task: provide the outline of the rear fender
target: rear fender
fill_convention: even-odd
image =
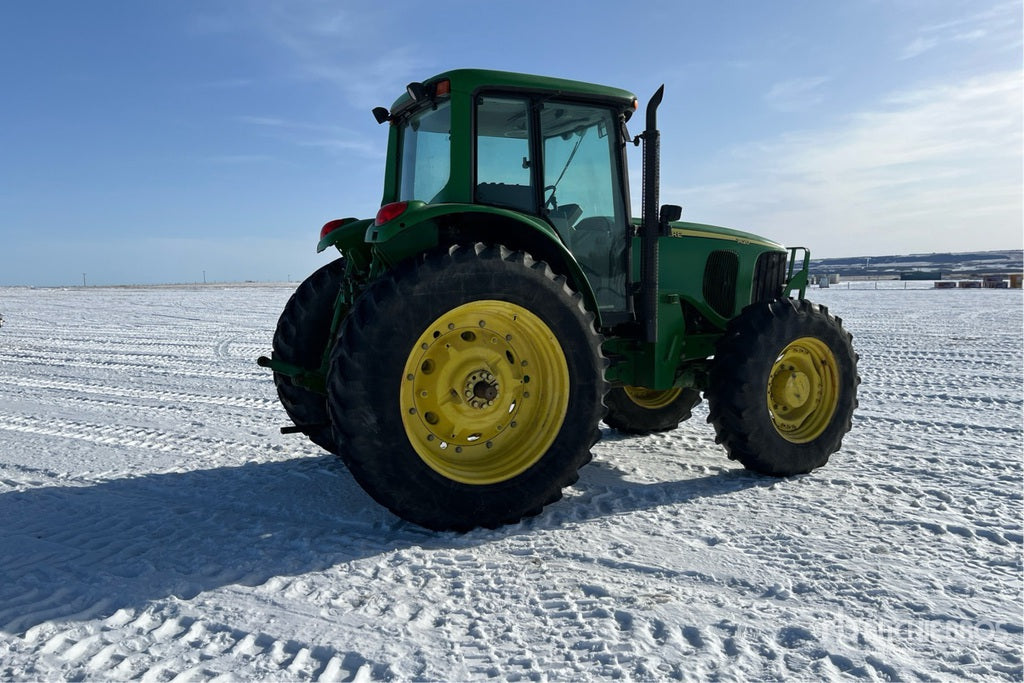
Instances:
[[[321,231],[321,237],[317,246],[317,253],[322,252],[328,248],[333,246],[344,252],[363,246],[365,232],[368,226],[372,225],[374,219],[345,218],[328,222]]]
[[[485,205],[452,203],[438,204],[427,204],[417,201],[410,201],[406,210],[394,219],[380,225],[371,224],[365,230],[365,242],[373,247],[374,252],[385,260],[389,267],[429,249],[457,243],[480,242],[503,245],[511,249],[525,251],[536,259],[546,261],[554,270],[567,278],[571,287],[583,297],[585,307],[594,313],[600,324],[600,315],[594,293],[579,264],[552,226],[539,218],[515,211]]]

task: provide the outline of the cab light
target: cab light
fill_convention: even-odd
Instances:
[[[435,96],[449,95],[451,91],[451,85],[450,80],[445,79],[436,83],[435,88]]]
[[[408,202],[394,202],[382,206],[376,215],[375,221],[374,225],[379,226],[391,221],[398,217],[407,210]]]

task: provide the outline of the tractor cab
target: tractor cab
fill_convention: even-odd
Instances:
[[[525,89],[522,82],[502,84],[505,73],[461,70],[440,75],[424,84],[412,84],[407,95],[398,99],[384,120],[393,123],[392,137],[395,145],[394,196],[384,201],[471,204],[541,220],[579,267],[591,288],[602,318],[623,319],[631,314],[629,241],[636,228],[631,224],[625,154],[628,135],[624,125],[637,103],[632,94],[610,89],[607,97],[578,92],[585,85],[534,76],[533,89]],[[453,125],[462,120],[470,125]]]

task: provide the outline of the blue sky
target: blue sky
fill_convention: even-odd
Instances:
[[[553,75],[623,87],[645,100],[661,82],[667,85],[662,110],[662,201],[683,204],[685,219],[740,228],[811,248],[815,256],[867,256],[898,253],[1022,248],[1022,2],[932,0],[647,2],[378,2],[256,0],[59,2],[40,0],[0,5],[0,285],[75,285],[147,283],[213,281],[301,279],[333,256],[314,252],[320,226],[332,217],[373,215],[379,206],[387,129],[370,116],[371,107],[390,104],[407,83],[452,68],[472,66]],[[639,154],[630,166],[634,197],[639,197]]]

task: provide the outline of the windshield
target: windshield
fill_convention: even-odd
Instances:
[[[401,162],[399,173],[399,201],[415,200],[432,202],[448,183],[450,176],[450,103],[445,101],[438,104],[436,109],[428,107],[414,114],[403,124],[400,132]]]

